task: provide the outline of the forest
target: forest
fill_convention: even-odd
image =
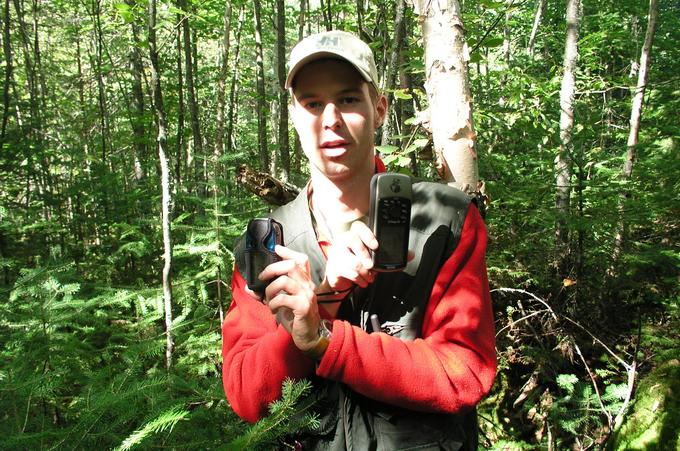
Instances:
[[[389,118],[377,135],[378,150],[389,169],[444,184],[434,119],[455,120],[460,108],[434,109],[435,103],[453,105],[462,96],[427,92],[430,63],[427,14],[434,9],[447,16],[460,46],[442,39],[433,52],[454,48],[465,63],[457,88],[471,107],[466,138],[475,144],[477,172],[470,188],[482,201],[489,237],[487,261],[496,326],[498,373],[491,394],[479,405],[480,448],[497,450],[680,449],[680,245],[680,2],[673,0],[376,0],[225,0],[4,0],[1,16],[2,122],[0,134],[0,449],[285,449],[284,436],[317,425],[307,381],[287,382],[269,417],[251,426],[232,413],[223,393],[220,325],[229,306],[234,243],[250,218],[266,215],[285,192],[303,188],[310,173],[288,115],[289,95],[283,87],[286,59],[295,42],[311,33],[338,28],[360,35],[374,51],[383,89],[389,100]]]

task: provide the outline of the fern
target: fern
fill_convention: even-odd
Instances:
[[[249,428],[246,433],[231,442],[226,446],[226,450],[259,449],[271,449],[282,436],[306,429],[314,429],[319,427],[319,421],[317,415],[307,412],[314,402],[307,396],[310,392],[312,387],[311,382],[304,380],[295,382],[287,378],[282,385],[282,398],[270,405],[270,415]]]
[[[191,413],[182,406],[176,406],[171,409],[162,413],[161,415],[148,422],[141,428],[137,430],[123,441],[119,447],[115,448],[118,451],[125,451],[131,449],[142,442],[145,439],[151,435],[159,433],[173,428],[178,422],[186,418]]]

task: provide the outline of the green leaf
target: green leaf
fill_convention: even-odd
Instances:
[[[556,381],[559,387],[565,390],[570,393],[570,394],[574,392],[574,387],[579,381],[577,376],[573,374],[562,374],[558,376]]]
[[[479,3],[487,9],[498,9],[503,7],[504,6],[504,2],[500,1],[488,0],[480,0]]]
[[[394,97],[397,99],[403,100],[407,100],[412,99],[412,95],[410,94],[408,89],[399,89],[394,91]]]
[[[131,23],[134,19],[132,8],[127,4],[118,2],[113,4],[113,7],[126,23]]]
[[[381,154],[388,155],[393,153],[399,149],[398,147],[391,145],[388,145],[384,146],[375,146],[376,150],[378,150]]]
[[[470,57],[469,62],[474,64],[482,61],[482,56],[480,52],[474,52]]]
[[[502,45],[504,41],[504,39],[500,37],[496,37],[498,38],[491,38],[485,39],[480,46],[492,48],[494,47],[498,47]]]

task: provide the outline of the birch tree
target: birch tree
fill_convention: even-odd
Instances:
[[[156,0],[149,0],[148,38],[151,67],[151,85],[154,110],[158,130],[156,143],[161,171],[162,209],[162,224],[164,252],[163,256],[164,264],[162,272],[162,279],[166,335],[166,368],[169,369],[172,365],[173,351],[174,347],[172,325],[173,316],[172,311],[172,291],[170,274],[172,259],[172,252],[170,218],[170,186],[168,162],[166,154],[167,138],[167,122],[161,86],[156,34]]]
[[[476,193],[480,189],[477,163],[476,138],[473,127],[472,114],[472,104],[468,71],[469,52],[465,39],[460,5],[457,0],[443,0],[437,1],[419,0],[414,3],[421,24],[425,50],[426,91],[429,104],[428,116],[423,125],[431,131],[437,158],[437,169],[441,177],[449,184],[469,193]]]
[[[656,28],[658,13],[657,0],[650,0],[648,14],[647,26],[644,43],[640,57],[637,83],[634,93],[631,110],[629,136],[628,134],[626,156],[622,171],[621,178],[625,182],[631,179],[634,163],[636,158],[643,103],[647,82],[647,77],[652,46]],[[616,267],[623,249],[626,234],[625,211],[625,201],[631,196],[624,182],[624,188],[620,195],[619,206],[620,218],[615,237],[614,247],[612,255],[612,264],[608,274],[615,276],[617,272]]]
[[[11,19],[10,10],[10,0],[5,0],[3,11],[3,51],[5,67],[5,73],[3,85],[3,103],[2,124],[0,134],[0,151],[3,150],[8,121],[10,113],[10,90],[13,74],[13,60],[10,37],[11,39],[10,24]]]
[[[555,162],[556,190],[556,248],[558,275],[564,276],[565,266],[568,259],[569,247],[569,236],[568,223],[570,204],[572,168],[573,138],[574,114],[573,104],[575,89],[575,73],[578,57],[578,40],[581,11],[580,0],[568,0],[567,4],[566,21],[567,26],[566,33],[563,73],[560,94],[560,147]]]
[[[547,0],[538,0],[532,28],[530,36],[527,47],[527,54],[532,57],[534,53],[536,39],[538,32],[547,4]]]

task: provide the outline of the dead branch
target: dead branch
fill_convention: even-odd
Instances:
[[[254,170],[245,165],[241,165],[238,170],[236,176],[237,183],[245,186],[248,191],[260,197],[268,203],[277,206],[283,205],[293,200],[301,192],[299,188],[287,182],[279,180],[267,173]]]

